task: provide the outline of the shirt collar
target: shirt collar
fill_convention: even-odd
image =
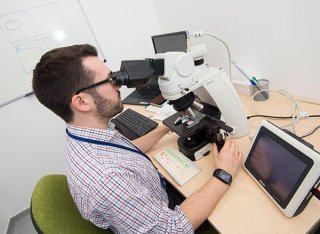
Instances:
[[[72,134],[83,138],[95,140],[99,141],[110,142],[116,133],[118,133],[119,132],[115,130],[115,127],[113,123],[109,122],[107,125],[106,129],[91,128],[69,124],[67,122],[66,126],[68,131]]]

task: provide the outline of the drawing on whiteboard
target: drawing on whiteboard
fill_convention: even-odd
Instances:
[[[30,73],[43,54],[50,49],[73,44],[76,42],[76,38],[60,9],[56,3],[51,3],[43,5],[19,11],[0,16],[0,26],[3,33],[10,43],[20,62],[25,74]]]

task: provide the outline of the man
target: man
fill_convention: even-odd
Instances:
[[[168,196],[162,179],[153,165],[144,154],[150,148],[164,135],[170,130],[162,125],[146,135],[131,142],[115,130],[114,126],[109,120],[122,111],[123,107],[121,102],[119,88],[109,81],[111,71],[97,56],[96,49],[89,45],[76,45],[74,46],[55,49],[42,56],[33,73],[33,91],[39,101],[63,119],[67,125],[67,179],[72,196],[83,218],[89,220],[97,226],[105,229],[109,228],[115,232],[124,233],[193,233],[209,216],[220,198],[229,186],[216,177],[212,177],[203,187],[171,210],[168,206]],[[216,145],[213,150],[215,166],[234,176],[240,164],[242,155],[233,141],[227,140],[219,154]]]

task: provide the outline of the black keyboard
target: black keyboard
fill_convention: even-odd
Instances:
[[[131,140],[133,140],[148,133],[157,127],[158,123],[131,109],[127,109],[121,113],[113,119],[111,120],[115,125],[116,129],[126,137]]]

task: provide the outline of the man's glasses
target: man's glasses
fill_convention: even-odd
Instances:
[[[99,82],[95,83],[83,88],[80,89],[74,94],[78,95],[79,93],[84,91],[88,89],[94,88],[98,86],[106,83],[111,82],[113,81],[113,77],[111,72],[108,77],[106,79]]]

